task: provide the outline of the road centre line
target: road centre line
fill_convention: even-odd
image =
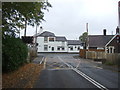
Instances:
[[[104,69],[102,67],[95,66],[93,67],[100,69]]]
[[[43,64],[42,63],[45,57],[43,57],[39,64]]]
[[[63,59],[61,59],[58,55],[59,60],[60,60],[69,67],[71,67],[71,69],[80,75],[93,84],[97,87],[102,90],[109,90],[107,88],[96,81],[85,74],[76,68],[75,68],[71,65],[63,61]]]
[[[44,60],[44,67],[43,67],[45,70],[46,66],[46,62],[47,56]]]
[[[78,68],[81,62],[80,60],[76,67],[77,68]]]

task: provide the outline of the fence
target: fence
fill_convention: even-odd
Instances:
[[[99,60],[105,60],[105,62],[110,62],[114,64],[120,64],[120,53],[107,53],[103,52],[91,51],[86,51],[86,58],[90,59]]]
[[[105,52],[92,51],[87,51],[86,54],[86,58],[91,59],[95,59],[93,60],[98,59],[105,59],[106,57],[106,56]]]
[[[89,50],[86,49],[80,49],[80,50],[79,54],[81,58],[86,58],[86,50],[87,51]],[[104,50],[100,49],[99,50],[93,49],[89,49],[90,52],[92,51],[97,52],[104,52]],[[95,53],[92,54],[88,53],[90,54],[87,58],[91,58],[89,56],[91,56],[91,54],[93,58],[95,58]]]
[[[113,62],[111,63],[116,64],[120,65],[120,53],[116,53],[112,54],[113,53],[107,53],[106,56],[106,62]]]
[[[81,58],[86,58],[86,53],[87,49],[80,49],[80,50],[79,54]]]

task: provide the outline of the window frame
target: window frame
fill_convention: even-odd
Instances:
[[[53,37],[49,37],[49,42],[54,42],[55,40],[55,38]],[[50,41],[50,39],[51,39],[51,40]]]
[[[44,37],[44,41],[45,43],[48,42],[48,37]]]

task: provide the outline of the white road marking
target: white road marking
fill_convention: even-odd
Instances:
[[[70,70],[70,68],[57,68],[59,69],[56,68],[54,69],[46,69],[49,70],[55,71],[62,70]]]
[[[76,70],[79,66],[81,61],[80,60],[76,67]]]
[[[93,67],[100,69],[104,69],[102,67],[95,66]]]
[[[44,70],[46,67],[46,59],[48,58],[45,58],[44,61]]]
[[[69,67],[71,67],[71,69],[80,75],[93,84],[97,87],[101,89],[102,90],[109,90],[107,88],[93,79],[91,78],[90,77],[79,70],[75,68],[71,65],[65,62],[58,56],[59,60],[60,60]]]
[[[43,64],[42,63],[45,57],[43,57],[39,64]]]

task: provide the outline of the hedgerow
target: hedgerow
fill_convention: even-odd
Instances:
[[[27,58],[28,52],[27,46],[23,43],[21,39],[13,37],[7,36],[5,37],[7,38],[3,38],[2,41],[2,71],[5,72],[13,71],[17,69],[22,65],[27,62]]]

